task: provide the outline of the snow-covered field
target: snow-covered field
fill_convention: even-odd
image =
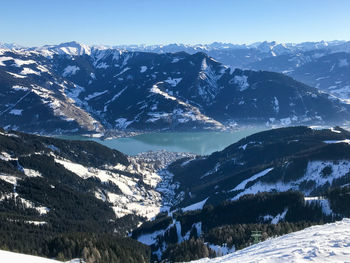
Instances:
[[[3,263],[57,263],[62,261],[58,261],[45,258],[41,257],[34,256],[22,254],[6,251],[0,250],[0,262]],[[77,260],[74,260],[73,258],[73,260],[66,262],[69,263],[77,263],[81,261]]]
[[[276,238],[265,241],[225,256],[212,259],[207,258],[192,262],[201,263],[214,262],[212,263],[241,262],[248,263],[259,262],[270,263],[281,262],[330,262],[334,263],[339,262],[350,262],[350,219],[344,219],[341,221],[319,226],[315,226],[296,232]]]

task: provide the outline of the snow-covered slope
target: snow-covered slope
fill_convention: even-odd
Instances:
[[[350,232],[350,219],[342,219],[344,220],[333,223],[319,226],[315,226],[293,233],[273,239],[268,240],[241,250],[222,257],[211,259],[203,259],[191,262],[202,263],[212,262],[215,263],[230,263],[239,262],[252,263],[262,262],[266,263],[289,262],[329,262],[333,263],[340,262],[349,262],[350,256],[350,242],[349,238]]]
[[[2,250],[0,250],[0,259],[2,263],[57,263],[61,261],[59,261],[53,260],[41,257],[16,253]],[[75,261],[72,261],[68,263],[72,263]]]
[[[29,151],[24,155],[30,158],[49,158],[53,166],[57,165],[74,174],[74,183],[78,184],[82,178],[85,183],[94,181],[94,185],[89,192],[97,199],[102,201],[113,210],[116,218],[120,218],[126,215],[136,215],[151,219],[164,210],[168,210],[177,202],[174,190],[179,186],[172,181],[173,175],[167,171],[163,170],[169,163],[178,159],[192,156],[191,154],[181,153],[172,153],[163,151],[142,153],[133,157],[128,157],[116,151],[111,150],[98,144],[94,144],[96,148],[101,149],[99,153],[92,153],[88,142],[72,142],[28,135],[2,132],[0,128],[0,142],[5,145],[9,144],[17,145],[9,149],[0,144],[0,182],[5,182],[12,187],[6,191],[0,193],[0,204],[7,199],[15,198],[20,199],[25,203],[27,208],[35,209],[41,214],[48,214],[53,207],[49,208],[51,204],[39,204],[35,205],[33,200],[29,200],[23,197],[21,193],[16,191],[27,180],[44,180],[48,176],[47,167],[36,167],[34,171],[25,164],[21,164],[21,147],[28,147]],[[104,165],[98,165],[94,163],[85,163],[81,161],[81,155],[92,155]],[[71,158],[72,148],[75,143],[79,144],[79,158]],[[36,152],[32,149],[36,146],[30,143],[32,139],[42,142],[35,145],[42,149]],[[17,162],[20,168],[14,167],[6,170],[2,167],[10,165],[13,161]],[[111,163],[104,159],[108,156],[115,160]],[[44,165],[45,161],[40,160],[40,166]],[[58,177],[60,172],[55,172]]]
[[[62,263],[63,262],[59,261],[42,257],[35,256],[17,253],[8,251],[0,250],[0,259],[2,263],[60,263],[58,262]],[[84,261],[79,259],[72,259],[72,260],[65,262],[68,263],[84,263]]]
[[[329,186],[341,186],[347,184],[347,175],[350,170],[349,142],[345,139],[350,138],[350,133],[346,130],[338,128],[319,130],[315,130],[305,127],[289,127],[291,128],[276,129],[258,133],[243,139],[221,151],[206,157],[197,158],[188,163],[174,163],[168,169],[175,175],[174,179],[180,183],[179,191],[185,191],[183,207],[203,200],[209,196],[208,203],[214,200],[236,200],[245,195],[263,192],[281,192],[291,190],[303,192],[307,196],[321,196]],[[186,174],[191,174],[190,179]]]

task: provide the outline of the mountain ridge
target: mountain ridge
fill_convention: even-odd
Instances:
[[[73,45],[68,54],[54,51],[51,47],[45,51],[18,51],[0,50],[0,68],[2,91],[0,112],[3,117],[0,126],[32,132],[61,133],[103,132],[112,129],[155,130],[170,129],[175,130],[188,129],[224,129],[238,124],[255,123],[273,125],[288,125],[294,123],[330,123],[334,124],[347,120],[350,113],[344,101],[298,82],[281,74],[263,71],[233,70],[202,52],[188,54],[183,52],[162,54],[126,51],[110,49],[87,51],[87,47],[80,46],[76,43],[67,43]],[[47,122],[47,125],[32,126],[33,122]]]

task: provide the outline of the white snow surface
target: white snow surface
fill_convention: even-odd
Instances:
[[[108,100],[105,104],[104,108],[104,112],[106,112],[108,107],[110,103],[114,101],[120,97],[121,94],[122,96],[122,93],[129,87],[126,87],[124,88],[119,92],[115,95],[114,95],[112,99]]]
[[[60,164],[83,179],[94,178],[101,180],[101,189],[96,189],[95,196],[103,201],[112,203],[111,207],[117,218],[130,214],[135,214],[152,219],[160,212],[169,210],[174,200],[175,190],[178,186],[172,183],[173,175],[165,170],[157,170],[164,169],[167,164],[173,160],[183,157],[182,155],[159,152],[158,155],[163,156],[162,165],[155,161],[155,156],[158,152],[139,154],[138,156],[133,157],[129,157],[130,164],[126,166],[119,164],[115,166],[105,166],[101,168],[86,167],[80,164],[58,157],[54,161]],[[126,172],[141,176],[143,184],[140,184],[138,177],[128,177],[122,173]],[[106,184],[114,185],[120,191],[107,190],[102,187]],[[179,198],[175,200],[181,201]],[[157,168],[154,166],[157,163]]]
[[[12,86],[12,90],[13,89],[17,91],[26,91],[29,89],[26,87],[21,86],[17,85],[13,85],[15,86]]]
[[[24,168],[23,171],[24,172],[26,176],[31,177],[42,177],[41,173],[35,170]]]
[[[8,113],[14,115],[19,115],[17,116],[22,115],[22,111],[24,110],[21,109],[13,109]]]
[[[313,226],[297,232],[292,233],[276,238],[267,240],[260,243],[221,257],[210,259],[207,258],[191,262],[202,263],[212,262],[215,263],[238,263],[242,262],[249,263],[268,263],[291,262],[299,263],[308,262],[313,262],[324,263],[329,262],[334,263],[350,261],[350,242],[349,238],[350,232],[350,219],[343,219],[342,221],[318,226]]]
[[[176,116],[175,118],[178,122],[183,123],[190,121],[199,121],[205,123],[211,124],[217,127],[223,128],[224,127],[220,122],[216,121],[205,115],[201,113],[199,109],[173,96],[169,93],[163,91],[157,86],[164,82],[159,82],[152,86],[150,90],[152,93],[160,95],[167,99],[175,101],[182,107],[186,107],[184,110],[180,109],[176,109],[171,113],[148,113],[152,118],[148,119],[147,122],[154,122],[160,119],[164,118],[168,118],[172,116]]]
[[[344,176],[350,172],[350,162],[346,160],[341,160],[337,161],[309,161],[304,176],[303,176],[297,180],[290,182],[286,182],[278,181],[274,183],[266,183],[259,180],[254,184],[247,188],[246,189],[246,184],[240,186],[239,188],[244,190],[232,198],[232,200],[236,200],[240,197],[247,194],[255,194],[261,192],[280,191],[296,190],[300,190],[299,187],[302,182],[311,180],[315,182],[315,188],[319,187],[327,183],[332,184],[333,180],[340,178]],[[331,167],[331,174],[328,176],[323,176],[322,172],[325,167]],[[308,190],[303,190],[304,194],[309,195],[312,191],[312,189]]]
[[[218,256],[222,256],[226,255],[235,251],[235,247],[234,246],[231,248],[228,247],[227,244],[219,245],[211,244],[209,243],[207,244],[211,250],[215,251],[217,257]]]
[[[273,108],[276,113],[279,113],[280,107],[279,106],[279,102],[277,98],[275,96],[273,102],[272,100],[273,106]]]
[[[329,200],[324,198],[324,197],[317,196],[315,197],[304,197],[305,202],[310,203],[315,203],[320,205],[322,209],[323,214],[327,215],[331,215],[334,214],[330,206]]]
[[[88,101],[94,98],[102,95],[108,92],[108,90],[106,90],[99,92],[95,92],[92,94],[91,94],[84,98],[84,100]]]
[[[188,206],[182,209],[184,211],[182,212],[197,210],[202,209],[206,202],[208,198],[205,199],[199,202]]]
[[[163,82],[165,82],[169,84],[174,87],[183,79],[181,78],[174,78],[168,77],[168,79]]]
[[[143,73],[147,70],[147,66],[141,66],[140,71],[140,73]]]
[[[20,73],[22,75],[26,75],[31,74],[40,75],[40,72],[35,71],[29,68],[24,67]]]
[[[34,256],[16,253],[2,250],[0,250],[0,258],[2,263],[48,263],[57,263],[62,261],[58,261],[45,258],[41,257]]]
[[[338,143],[345,143],[350,144],[350,139],[345,139],[343,140],[328,140],[323,142],[329,144]]]
[[[76,74],[77,71],[81,69],[80,68],[76,66],[68,65],[70,66],[67,66],[64,70],[62,74],[63,77],[65,77]]]
[[[239,90],[242,91],[243,91],[249,88],[248,77],[244,75],[241,76],[237,75],[236,75],[233,80],[235,84],[237,84],[239,86]]]
[[[270,171],[274,169],[273,168],[270,168],[266,169],[258,173],[247,179],[243,181],[232,190],[231,191],[241,190],[245,189],[246,186],[248,182],[253,181],[265,175],[270,172]]]
[[[283,213],[282,211],[282,213],[277,215],[271,220],[271,224],[276,224],[280,222],[282,220],[284,220],[286,213],[287,215],[288,209],[285,209]]]
[[[132,121],[129,121],[125,118],[119,118],[115,120],[116,125],[115,123],[116,128],[124,129],[128,127],[126,126],[128,126],[134,121],[130,120]]]
[[[9,251],[0,250],[0,258],[2,263],[56,263],[63,262],[36,256],[35,256],[23,254],[11,252]],[[81,262],[74,259],[70,260],[72,261],[68,261],[65,263],[70,263]]]

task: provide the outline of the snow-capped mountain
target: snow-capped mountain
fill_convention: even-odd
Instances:
[[[22,46],[14,43],[4,43],[0,42],[0,49],[7,49],[14,50],[19,49],[23,49],[26,48]]]
[[[194,45],[184,44],[152,45],[124,45],[114,46],[115,48],[119,48],[128,50],[133,51],[154,52],[159,53],[172,53],[177,52],[184,51],[188,53],[195,53],[201,51],[228,50],[254,50],[254,49],[263,53],[271,53],[271,50],[274,54],[279,55],[283,53],[289,53],[297,51],[307,51],[319,49],[327,49],[334,52],[338,52],[341,51],[346,52],[350,52],[349,41],[325,41],[313,42],[291,43],[278,43],[275,41],[268,42],[267,40],[263,42],[257,42],[250,44],[238,44],[215,42],[211,44],[198,44]]]
[[[277,262],[318,262],[323,263],[330,262],[339,263],[347,261],[350,250],[348,236],[350,233],[350,219],[344,219],[334,223],[327,224],[320,226],[315,226],[293,233],[280,237],[271,239],[238,251],[225,256],[213,259],[204,259],[190,262],[197,263],[207,263],[211,262],[230,263],[237,263],[241,262],[252,263],[264,262],[268,263]]]
[[[34,132],[79,132],[83,131],[102,132],[107,129],[139,129],[143,130],[166,129],[222,129],[236,123],[265,123],[281,125],[296,123],[338,123],[349,119],[348,106],[334,96],[330,96],[296,81],[281,74],[260,71],[240,70],[232,70],[203,53],[188,54],[183,52],[160,54],[90,47],[73,42],[54,46],[48,46],[34,49],[10,50],[0,49],[0,78],[1,92],[0,103],[1,125],[8,128]]]
[[[51,53],[51,54],[66,55],[77,56],[86,55],[90,55],[91,53],[91,47],[87,45],[78,43],[79,42],[71,41],[73,42],[62,43],[58,45],[46,45],[41,47],[28,49],[31,50],[36,51],[47,55]]]
[[[257,70],[264,70],[280,72],[292,77],[297,80],[324,91],[346,101],[350,98],[350,52],[344,52],[330,53],[329,51],[320,49],[296,54],[287,54],[263,59],[253,63],[248,66],[249,68]]]
[[[154,52],[160,53],[185,51],[192,54],[199,51],[204,52],[224,64],[234,68],[240,68],[258,70],[264,70],[278,72],[286,74],[306,84],[332,94],[343,99],[350,99],[350,69],[349,65],[350,41],[333,41],[307,42],[295,44],[293,43],[278,43],[274,41],[270,42],[259,42],[248,45],[239,45],[220,43],[215,43],[208,45],[185,45],[181,44],[144,46],[119,46],[128,50]]]

